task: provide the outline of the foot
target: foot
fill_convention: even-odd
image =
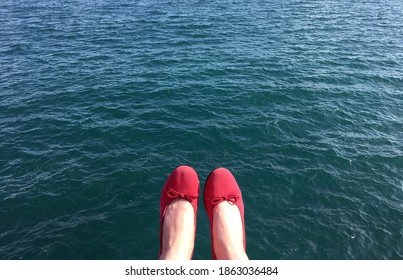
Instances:
[[[230,171],[224,168],[218,168],[211,172],[206,181],[204,192],[204,203],[210,223],[210,230],[212,241],[212,255],[213,259],[247,259],[246,251],[246,240],[244,224],[244,207],[242,197],[242,193],[238,185],[236,180]]]
[[[193,251],[196,229],[196,218],[198,206],[199,188],[199,182],[197,174],[194,169],[188,166],[180,166],[173,171],[168,178],[163,187],[160,200],[160,244],[159,259],[191,259]]]

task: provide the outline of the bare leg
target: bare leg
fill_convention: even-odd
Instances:
[[[215,251],[217,259],[234,260],[247,260],[248,258],[243,246],[243,232],[241,216],[238,208],[236,205],[228,203],[226,200],[217,205],[214,213],[213,224],[214,251]]]
[[[195,231],[194,220],[194,211],[192,206],[186,199],[175,199],[167,208],[163,225],[163,235],[162,252],[160,256],[160,260],[187,260],[191,259],[194,246]]]

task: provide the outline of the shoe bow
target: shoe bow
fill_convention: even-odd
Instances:
[[[216,205],[223,201],[227,201],[231,204],[236,204],[236,203],[239,198],[239,196],[233,195],[226,195],[228,196],[216,197],[210,199],[211,204]]]
[[[167,196],[171,198],[182,198],[187,200],[191,202],[192,202],[193,199],[197,199],[199,195],[195,194],[191,194],[179,192],[172,188],[168,188],[167,192]]]

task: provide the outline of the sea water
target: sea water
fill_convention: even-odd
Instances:
[[[209,172],[217,167],[227,167],[234,175],[243,191],[248,255],[251,259],[403,259],[403,1],[291,0],[223,0],[217,1],[187,0],[63,0],[2,0],[0,4],[0,259],[157,259],[159,246],[159,201],[161,189],[169,173],[178,165],[190,165],[198,172],[202,191]],[[201,199],[198,212],[194,259],[211,259],[209,222]]]

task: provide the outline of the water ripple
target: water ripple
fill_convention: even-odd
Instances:
[[[4,0],[0,5],[0,139],[0,259],[154,259],[158,250],[158,204],[161,186],[173,168],[182,164],[194,165],[202,183],[213,168],[224,165],[233,171],[244,193],[249,257],[256,259],[402,259],[403,179],[401,172],[403,165],[403,24],[402,3],[394,1],[373,2],[363,1],[248,1],[184,1],[19,1]],[[201,208],[198,224],[195,259],[210,259],[208,222]]]

